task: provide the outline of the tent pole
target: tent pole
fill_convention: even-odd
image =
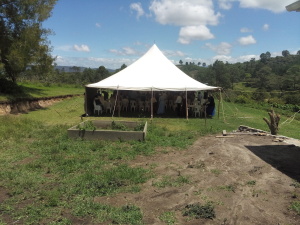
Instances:
[[[114,107],[112,115],[112,119],[114,116],[114,114],[116,107],[118,96],[118,88],[117,90],[117,94],[115,100]]]
[[[188,110],[187,97],[187,88],[186,91],[186,110],[185,108],[186,112],[186,118],[188,121]]]

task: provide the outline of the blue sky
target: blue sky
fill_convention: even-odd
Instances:
[[[104,66],[109,69],[120,68],[122,64],[129,65],[140,57],[155,43],[158,47],[174,64],[178,64],[179,61],[212,64],[216,59],[231,63],[247,61],[253,58],[259,59],[260,54],[269,51],[272,57],[280,55],[283,50],[287,50],[294,55],[300,48],[300,12],[287,12],[285,7],[297,0],[142,0],[138,1],[132,0],[58,0],[52,12],[52,16],[44,22],[43,27],[51,29],[54,33],[48,37],[53,48],[52,54],[57,57],[56,64],[63,66],[80,66],[94,68]]]

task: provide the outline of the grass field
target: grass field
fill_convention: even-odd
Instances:
[[[93,201],[95,196],[108,196],[123,192],[135,193],[140,191],[140,185],[156,175],[150,170],[140,167],[129,167],[127,162],[139,155],[145,156],[154,154],[158,148],[166,148],[170,147],[180,150],[186,148],[202,135],[220,133],[224,130],[230,131],[235,130],[242,124],[264,130],[269,130],[262,118],[268,116],[266,111],[244,107],[230,103],[223,103],[220,111],[220,119],[217,115],[212,119],[189,118],[189,120],[182,118],[155,118],[151,121],[149,117],[142,116],[135,118],[114,117],[113,120],[129,120],[148,121],[149,125],[147,137],[145,142],[137,142],[133,141],[125,142],[71,140],[67,135],[67,129],[83,120],[90,120],[94,119],[111,120],[111,117],[79,117],[83,112],[83,97],[75,97],[57,103],[48,108],[31,112],[27,114],[2,116],[0,118],[0,224],[70,224],[84,220],[93,223],[142,224],[143,213],[136,205],[125,205],[118,207],[114,207]],[[299,129],[300,122],[295,120],[283,123],[279,134],[300,139]],[[166,215],[160,220],[164,221],[170,215]],[[282,117],[283,122],[288,118]]]
[[[84,87],[76,87],[73,85],[48,85],[37,83],[18,83],[19,87],[19,91],[22,90],[22,94],[14,93],[10,94],[12,95],[8,95],[0,94],[0,101],[13,100],[17,98],[22,98],[26,97],[26,98],[30,97],[34,98],[49,97],[65,95],[70,95],[83,94],[85,90],[84,91]]]

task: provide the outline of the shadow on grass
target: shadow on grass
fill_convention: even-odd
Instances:
[[[244,146],[246,147],[252,152],[266,162],[271,165],[278,170],[283,173],[295,180],[299,182],[300,182],[300,147],[299,147],[292,145],[265,145],[261,146]]]
[[[8,82],[4,89],[2,86],[2,90],[0,90],[1,95],[2,93],[6,96],[7,100],[12,102],[26,99],[30,99],[34,98],[33,95],[36,95],[41,96],[45,95],[45,91],[43,89],[37,88],[27,87],[20,85],[16,85]]]

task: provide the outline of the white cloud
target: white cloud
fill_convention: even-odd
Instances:
[[[214,36],[206,26],[202,25],[198,26],[190,26],[182,27],[180,30],[178,42],[182,44],[189,44],[194,40],[204,40],[213,39],[214,37]]]
[[[179,56],[180,57],[184,57],[186,54],[180,51],[165,50],[164,49],[163,53],[167,58],[170,57],[175,57]]]
[[[191,0],[187,1],[179,0],[154,0],[149,7],[150,11],[154,13],[157,22],[165,25],[188,26],[211,25],[217,25],[219,22],[220,13],[215,14],[213,7],[213,0]]]
[[[269,29],[269,24],[264,24],[262,28],[264,31],[270,30]]]
[[[213,45],[209,43],[204,44],[207,46],[205,47],[207,47],[213,51],[220,55],[227,55],[231,53],[232,45],[226,42],[222,42],[218,45]]]
[[[132,3],[130,6],[130,9],[134,11],[136,11],[137,15],[136,14],[137,18],[138,19],[145,14],[141,4],[140,2],[136,3]]]
[[[79,45],[75,44],[73,47],[73,50],[81,52],[90,52],[90,50],[88,46],[86,45]]]
[[[68,45],[63,45],[65,46],[61,46],[55,47],[55,50],[63,51],[67,52],[72,50],[74,48],[72,46]]]
[[[255,44],[256,42],[256,41],[253,37],[252,35],[248,35],[250,36],[242,37],[237,41],[242,45],[246,45]]]
[[[286,11],[285,6],[295,2],[295,0],[238,0],[240,3],[240,7],[245,8],[257,8],[266,9],[276,13]]]
[[[252,30],[246,27],[244,27],[240,29],[241,34],[242,33],[246,33],[253,32]]]
[[[100,23],[96,23],[95,25],[97,28],[101,28],[102,25]]]
[[[232,2],[237,1],[235,0],[219,0],[219,7],[222,9],[228,10],[232,8]]]
[[[131,55],[140,55],[137,51],[132,48],[128,47],[123,47],[122,50],[118,50],[114,49],[109,50],[109,52],[113,53],[113,54],[126,56]]]
[[[157,22],[164,25],[173,25],[181,27],[179,34],[178,42],[184,44],[189,44],[195,40],[206,40],[214,38],[214,35],[210,31],[207,26],[210,25],[217,25],[221,16],[221,13],[215,13],[213,6],[213,1],[211,0],[153,0],[150,5],[149,9],[154,15]]]
[[[255,58],[257,60],[261,59],[259,55],[246,55],[235,57],[230,56],[226,55],[217,55],[209,59],[204,59],[200,62],[204,62],[208,65],[212,64],[217,60],[230,63],[244,62],[249,61],[253,58]]]
[[[57,65],[66,66],[81,66],[89,68],[97,68],[101,66],[105,66],[108,69],[116,69],[120,68],[123,64],[129,65],[131,64],[136,60],[124,58],[98,58],[92,57],[88,58],[82,57],[67,57],[57,56],[55,61]]]
[[[286,11],[285,6],[286,6],[296,1],[297,0],[218,0],[220,9],[224,9],[227,10],[232,8],[233,1],[234,2],[238,2],[240,7],[243,8],[249,8],[264,9],[277,13]]]

